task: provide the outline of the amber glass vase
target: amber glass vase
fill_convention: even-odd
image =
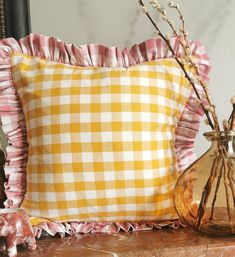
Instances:
[[[235,131],[228,131],[226,132],[213,132],[205,133],[204,136],[211,142],[211,146],[208,151],[204,154],[183,172],[176,183],[174,195],[174,201],[175,207],[180,218],[193,228],[203,233],[221,236],[235,236]]]

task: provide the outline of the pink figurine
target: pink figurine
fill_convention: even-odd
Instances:
[[[13,257],[17,256],[17,245],[22,244],[26,244],[28,249],[31,250],[35,250],[36,248],[36,243],[34,235],[32,229],[31,225],[29,224],[28,217],[24,210],[22,209],[0,209],[0,237],[5,237],[5,247],[3,247],[0,251],[6,249],[9,257]]]

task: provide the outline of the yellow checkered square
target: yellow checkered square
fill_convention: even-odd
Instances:
[[[45,217],[59,221],[129,221],[170,219],[176,217],[172,202],[172,192],[178,174],[175,169],[174,140],[175,127],[190,96],[191,88],[174,59],[165,59],[148,62],[127,68],[81,67],[57,63],[17,53],[11,55],[13,80],[22,104],[26,122],[28,143],[27,186],[27,192],[21,207],[25,208],[32,217]]]

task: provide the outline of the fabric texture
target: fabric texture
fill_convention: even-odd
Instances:
[[[11,39],[1,41],[0,51],[5,59],[1,59],[2,79],[0,84],[1,92],[1,123],[10,143],[7,149],[8,162],[5,169],[8,180],[6,184],[7,207],[19,206],[26,191],[25,168],[28,156],[27,173],[27,193],[22,205],[33,216],[41,216],[62,221],[127,221],[172,219],[176,217],[172,207],[172,189],[177,176],[175,165],[181,170],[193,160],[192,148],[202,111],[192,102],[195,97],[177,65],[161,40],[150,40],[122,52],[116,48],[90,45],[77,48],[52,38],[36,35],[32,35],[18,42]],[[205,79],[209,70],[208,59],[203,49],[198,42],[192,42],[192,51],[197,59],[201,74]],[[177,38],[172,38],[171,43],[179,57],[183,55]],[[77,179],[71,182],[75,170]],[[26,121],[28,141],[26,139],[25,117]],[[78,66],[93,66],[88,68],[76,67]],[[21,102],[24,110],[22,114]],[[15,92],[14,83],[18,92]],[[20,94],[21,101],[17,98]]]
[[[98,221],[155,220],[172,219],[177,217],[173,206],[172,199],[173,190],[177,177],[173,144],[175,127],[191,94],[191,88],[174,59],[163,59],[133,66],[129,68],[82,68],[48,61],[19,54],[13,54],[11,58],[13,80],[21,101],[26,123],[28,143],[27,184],[27,191],[21,206],[26,209],[30,216],[41,217],[46,217],[60,221],[76,220],[81,221]]]

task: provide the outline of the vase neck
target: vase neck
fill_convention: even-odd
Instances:
[[[211,150],[217,151],[222,148],[224,152],[225,152],[227,157],[235,159],[235,135],[227,135],[223,133],[219,134],[221,135],[216,134],[214,135],[212,134],[208,136],[209,135],[205,135],[207,139],[207,140],[211,142]]]

